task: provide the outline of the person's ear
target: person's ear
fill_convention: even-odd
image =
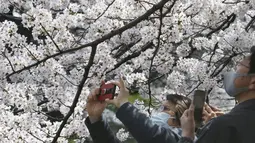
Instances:
[[[255,75],[253,76],[251,76],[251,81],[250,79],[249,87],[247,87],[251,90],[255,90]]]
[[[167,122],[169,126],[173,126],[178,127],[179,125],[179,124],[176,119],[170,118],[170,120],[169,118]]]

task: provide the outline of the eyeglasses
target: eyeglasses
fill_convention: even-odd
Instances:
[[[166,106],[162,105],[158,108],[158,112],[169,111],[171,110]],[[176,119],[176,117],[171,115],[169,118],[174,119]],[[167,114],[169,114],[168,112]]]
[[[167,106],[161,105],[158,109],[159,112],[165,111],[169,111],[170,110]]]
[[[246,65],[241,62],[237,63],[237,65],[243,66],[249,69],[250,67]]]

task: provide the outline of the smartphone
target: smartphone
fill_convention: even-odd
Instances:
[[[200,126],[202,123],[202,117],[203,109],[207,92],[202,90],[196,90],[194,94],[193,103],[195,108],[194,111],[194,116],[196,124],[196,126]]]
[[[99,94],[98,93],[97,97],[99,101],[104,101],[106,99],[113,99],[115,95],[116,89],[116,85],[112,84],[113,83],[105,84],[105,82],[101,82],[103,83],[101,84]]]

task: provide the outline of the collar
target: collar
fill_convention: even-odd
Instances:
[[[255,112],[255,99],[252,99],[245,101],[238,104],[230,111],[233,112],[240,110],[254,110]]]

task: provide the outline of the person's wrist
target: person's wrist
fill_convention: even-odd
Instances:
[[[179,140],[179,142],[184,143],[193,143],[195,141],[191,139],[192,138],[186,137],[181,137]]]
[[[182,137],[191,138],[193,140],[194,140],[195,134],[194,132],[187,132],[183,131],[182,133]]]
[[[124,104],[128,102],[128,99],[123,99],[125,100],[121,100],[121,101],[117,103],[119,104],[115,107],[119,108]]]
[[[96,122],[101,120],[103,118],[100,116],[89,116],[89,119],[91,123],[92,124]]]

